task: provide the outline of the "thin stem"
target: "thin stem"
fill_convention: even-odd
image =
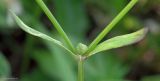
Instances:
[[[84,58],[81,56],[79,56],[78,67],[78,81],[84,81],[84,65],[83,67],[84,63]]]
[[[43,10],[50,20],[55,27],[59,33],[63,38],[70,50],[75,53],[75,50],[70,40],[66,34],[63,30],[62,28],[56,19],[51,12],[47,7],[42,0],[36,0],[39,5]]]
[[[95,48],[99,42],[103,39],[106,34],[108,34],[111,29],[124,17],[132,7],[136,4],[138,0],[131,0],[129,4],[115,17],[109,25],[105,27],[105,28],[96,38],[89,46],[88,51],[87,50],[86,54],[90,54],[88,53],[90,52],[95,49]]]

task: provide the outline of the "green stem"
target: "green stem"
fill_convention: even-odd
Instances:
[[[108,34],[111,29],[124,17],[132,7],[136,4],[138,0],[131,0],[129,4],[115,17],[109,25],[105,27],[105,28],[96,38],[89,46],[88,51],[85,53],[88,54],[93,50],[94,50],[98,43],[103,39],[106,34]]]
[[[84,63],[84,57],[80,56],[79,55],[78,66],[78,81],[84,81],[84,65],[83,67]]]
[[[36,0],[39,5],[43,10],[50,20],[55,27],[59,33],[63,38],[70,50],[75,53],[75,50],[70,40],[60,25],[56,19],[51,12],[47,7],[42,0]]]

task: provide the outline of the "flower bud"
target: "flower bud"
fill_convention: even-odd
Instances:
[[[83,55],[88,49],[88,47],[84,44],[80,43],[78,44],[76,49],[78,54],[81,55]]]

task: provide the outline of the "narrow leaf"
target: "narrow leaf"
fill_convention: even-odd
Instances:
[[[138,31],[133,33],[120,36],[115,37],[105,41],[99,44],[90,54],[91,55],[92,55],[99,52],[111,49],[116,48],[117,48],[129,45],[137,42],[141,40],[145,35],[148,29],[146,28],[144,28]]]
[[[23,23],[23,21],[17,16],[15,16],[17,15],[13,13],[13,12],[11,12],[15,20],[20,27],[21,29],[30,34],[41,38],[46,40],[51,41],[56,44],[70,52],[72,54],[73,54],[69,49],[64,46],[61,42],[55,39],[54,39],[51,37],[40,32],[35,30]]]

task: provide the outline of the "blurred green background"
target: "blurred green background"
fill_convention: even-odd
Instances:
[[[53,26],[49,20],[34,0],[0,0],[0,81],[6,81],[5,79],[9,78],[20,81],[77,81],[77,64],[73,58],[63,50],[59,48],[54,46],[54,44],[36,37],[30,35],[21,30],[13,20],[10,14],[9,10],[15,11],[25,23],[34,28],[51,36],[61,40],[60,36],[57,33]],[[118,35],[121,35],[133,32],[143,27],[149,27],[149,32],[145,38],[136,44],[117,49],[115,49],[98,54],[94,55],[85,62],[85,81],[160,81],[160,0],[140,0],[136,5],[110,33],[106,36],[104,40]],[[107,24],[121,11],[130,0],[43,0],[53,13],[67,34],[71,39],[75,46],[80,42],[88,45]]]

